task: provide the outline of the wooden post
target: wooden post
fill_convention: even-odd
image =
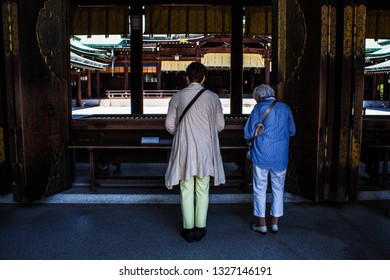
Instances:
[[[157,90],[161,90],[162,89],[161,82],[162,75],[161,74],[161,60],[159,59],[157,60],[156,69],[157,81],[156,88]]]
[[[142,4],[135,4],[131,6],[131,19],[132,23],[131,30],[131,114],[143,114],[143,61],[142,52],[143,48],[142,25],[142,20],[141,16],[143,13]]]
[[[231,105],[230,103],[231,114],[242,114],[243,82],[243,8],[242,3],[238,3],[234,1],[231,8],[232,16],[232,24],[231,47],[230,88],[230,99]]]
[[[96,77],[96,97],[99,98],[100,98],[100,74],[99,70],[97,70],[95,71]]]
[[[125,55],[124,70],[124,90],[128,90],[129,88],[129,82],[128,78],[129,70],[129,64],[127,59],[127,55]]]
[[[353,49],[354,65],[351,96],[352,101],[352,123],[350,139],[349,174],[349,193],[350,200],[355,202],[357,198],[359,178],[359,169],[361,154],[362,131],[363,115],[364,85],[365,50],[366,3],[366,0],[355,0],[353,5],[354,19],[354,38]]]
[[[89,98],[90,99],[92,95],[91,90],[92,92],[91,87],[91,70],[87,70],[87,98]]]
[[[268,46],[267,45],[265,56],[265,84],[270,85],[270,75],[271,59],[270,50]]]
[[[77,90],[76,105],[77,107],[81,107],[82,105],[82,96],[81,79],[81,74],[79,71],[76,77],[77,77]]]

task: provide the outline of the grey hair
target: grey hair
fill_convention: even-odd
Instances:
[[[262,99],[269,97],[275,97],[275,93],[273,89],[273,88],[268,85],[264,84],[262,84],[254,88],[253,94],[252,94],[254,99],[258,101],[259,101]]]

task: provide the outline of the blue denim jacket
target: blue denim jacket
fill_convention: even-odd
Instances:
[[[264,121],[264,132],[253,140],[252,149],[248,152],[253,164],[263,169],[282,170],[287,169],[288,161],[289,137],[295,135],[295,123],[290,108],[284,102],[277,102]],[[270,96],[263,101],[256,104],[249,117],[244,128],[244,138],[249,142],[253,137],[257,124],[262,122],[261,120],[264,113],[275,98]]]

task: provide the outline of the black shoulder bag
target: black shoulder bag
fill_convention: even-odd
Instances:
[[[206,90],[204,87],[203,89],[198,92],[198,93],[191,101],[186,107],[183,112],[179,119],[179,123],[180,123],[182,119],[187,112],[193,104],[199,97],[205,90],[206,92]]]

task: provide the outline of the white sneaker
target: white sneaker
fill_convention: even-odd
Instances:
[[[261,226],[254,224],[253,223],[251,227],[252,229],[253,230],[257,232],[261,232],[259,233],[265,234],[267,231],[267,226]]]
[[[275,233],[276,232],[278,231],[278,224],[271,224],[271,231]]]

